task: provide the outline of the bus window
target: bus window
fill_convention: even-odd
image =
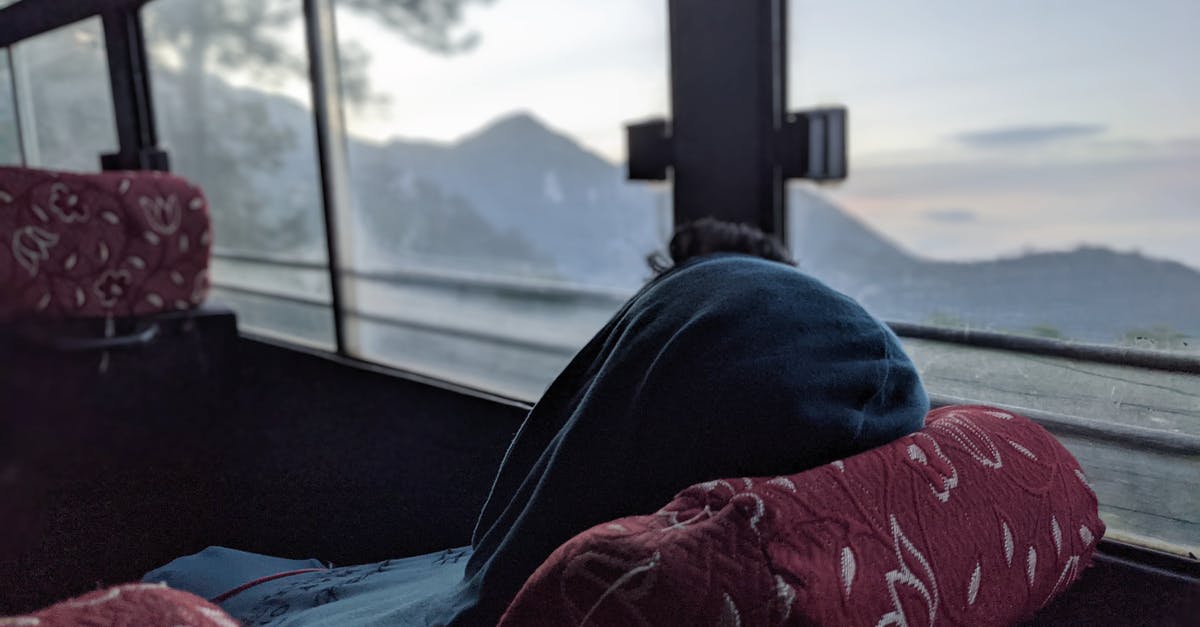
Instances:
[[[155,108],[160,139],[170,156],[172,170],[198,183],[208,196],[214,223],[213,297],[235,308],[242,328],[328,348],[333,347],[333,320],[321,198],[300,0],[277,0],[250,3],[225,1],[159,0],[143,8],[144,29],[150,50]]]
[[[27,39],[9,48],[12,72],[10,87],[15,86],[16,105],[21,114],[18,120],[23,138],[27,166],[94,172],[99,166],[99,154],[116,151],[115,125],[102,30],[99,17],[93,18]],[[7,110],[13,111],[13,94],[6,88],[0,88],[8,97]],[[3,73],[8,74],[7,58]]]
[[[9,64],[9,49],[0,47],[0,165],[18,165],[22,163],[19,141],[18,121],[16,115],[14,93],[12,87],[12,77]]]
[[[794,0],[789,4],[789,97],[794,108],[835,100],[849,105],[851,177],[838,188],[799,184],[789,187],[790,238],[801,267],[824,278],[886,320],[1200,356],[1200,177],[1200,77],[1191,65],[1200,53],[1193,26],[1200,22],[1200,5],[1186,1],[1047,3],[1038,7],[1001,3],[842,3]],[[1194,454],[1170,453],[1153,444],[1164,437],[1193,442],[1200,435],[1199,376],[909,339],[906,343],[934,395],[1029,408],[1149,434],[1144,440],[1059,434],[1092,477],[1113,535],[1186,553],[1200,547],[1200,499],[1191,483],[1200,467]]]
[[[348,143],[351,206],[340,208],[344,259],[347,346],[356,355],[521,398],[534,400],[577,350],[648,276],[645,256],[662,245],[671,228],[669,188],[625,181],[624,122],[667,114],[668,89],[666,3],[637,0],[504,0],[497,2],[450,2],[443,20],[420,21],[403,10],[364,14],[358,2],[335,2]]]

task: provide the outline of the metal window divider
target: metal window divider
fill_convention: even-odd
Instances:
[[[323,214],[328,273],[330,282],[332,314],[336,352],[340,355],[349,356],[351,352],[345,325],[344,309],[353,299],[342,277],[341,241],[352,236],[351,226],[350,213],[352,209],[348,185],[347,148],[340,87],[335,14],[332,0],[303,0],[303,8],[317,151],[317,157]]]

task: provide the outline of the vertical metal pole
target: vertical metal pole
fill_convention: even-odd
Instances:
[[[21,118],[21,110],[18,96],[13,57],[11,48],[4,48],[9,73],[10,93],[12,102],[17,143],[22,167],[29,167],[26,155],[25,139],[22,127]]]
[[[149,83],[145,45],[138,9],[126,5],[101,13],[119,148],[118,152],[101,156],[101,165],[105,170],[126,169],[168,170],[166,154],[158,148]]]
[[[339,215],[350,211],[348,199],[345,131],[342,116],[335,19],[331,0],[303,0],[312,101],[317,144],[317,155],[321,188],[330,284],[331,288],[335,344],[338,354],[348,355],[350,351],[343,315],[347,292],[342,281],[341,265],[342,261],[339,251]]]
[[[708,216],[751,224],[780,237],[784,235],[784,184],[774,138],[783,121],[786,87],[783,60],[786,55],[785,0],[669,0],[672,127],[674,166],[674,213],[677,224]]]
[[[41,165],[40,152],[37,136],[36,119],[31,92],[31,82],[28,75],[28,68],[19,58],[19,45],[15,45],[9,48],[9,61],[15,106],[15,112],[22,150],[23,166],[28,167],[37,167]]]

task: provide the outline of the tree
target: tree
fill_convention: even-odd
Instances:
[[[290,78],[306,76],[307,61],[293,40],[302,17],[300,0],[157,0],[143,11],[146,35],[156,61],[156,95],[164,137],[170,141],[174,169],[196,180],[207,189],[214,212],[217,245],[222,248],[303,254],[319,250],[320,211],[314,171],[285,178],[289,152],[309,150],[299,144],[311,128],[275,119],[267,97],[230,89],[219,77],[223,73],[236,72],[276,86]],[[460,33],[465,6],[491,0],[343,0],[337,6],[351,12],[366,15],[418,45],[443,55],[468,50],[478,39],[477,33]],[[368,73],[370,54],[354,41],[343,41],[338,48],[343,98],[355,107],[373,100]],[[274,182],[297,185],[280,194]]]

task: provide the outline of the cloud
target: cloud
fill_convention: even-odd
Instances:
[[[957,224],[968,223],[977,221],[978,216],[975,212],[965,209],[936,209],[927,211],[922,214],[925,219],[933,221],[950,224]]]
[[[1000,148],[1014,146],[1029,146],[1098,135],[1106,130],[1107,126],[1096,124],[1054,124],[1046,125],[1010,126],[965,132],[954,136],[957,141],[969,147],[978,148]]]

